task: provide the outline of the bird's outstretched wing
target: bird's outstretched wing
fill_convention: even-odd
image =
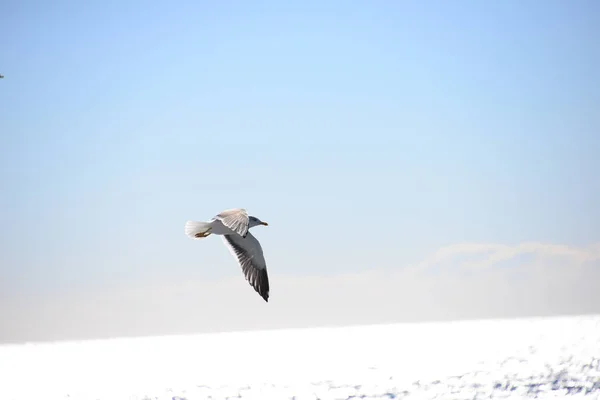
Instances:
[[[245,238],[248,232],[249,220],[248,215],[245,209],[237,208],[239,209],[231,209],[223,211],[216,215],[214,219],[219,220],[227,227],[235,232],[241,236]]]
[[[250,232],[245,238],[237,235],[223,235],[224,241],[237,259],[241,267],[246,279],[255,290],[264,300],[268,302],[269,294],[269,281],[267,271],[266,263],[260,243]]]

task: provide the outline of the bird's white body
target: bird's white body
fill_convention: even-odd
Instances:
[[[210,234],[221,235],[232,235],[237,233],[231,229],[223,224],[223,222],[219,219],[215,218],[207,222],[191,221],[186,222],[186,235],[190,236],[191,233],[195,234],[209,229]],[[261,225],[261,222],[257,222],[250,220],[248,224],[248,229],[252,228],[256,226]],[[194,239],[202,239],[203,237],[191,237]]]
[[[217,235],[224,235],[235,234],[235,232],[231,229],[227,227],[219,220],[214,220],[210,221],[209,223],[212,229],[211,228],[211,233]]]
[[[246,278],[260,296],[267,302],[269,295],[269,282],[267,274],[266,264],[261,246],[257,239],[248,230],[259,225],[269,225],[254,216],[249,216],[244,209],[230,209],[220,213],[208,222],[194,221],[187,221],[185,228],[185,234],[192,239],[203,239],[212,234],[223,236],[224,241],[238,261]]]

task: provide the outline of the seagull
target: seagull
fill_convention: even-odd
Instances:
[[[258,294],[267,302],[269,297],[269,284],[266,263],[260,243],[249,231],[250,228],[260,225],[268,226],[269,224],[253,216],[249,216],[246,210],[242,208],[224,210],[207,222],[193,221],[187,221],[185,227],[185,234],[192,239],[203,239],[212,234],[221,235],[225,243],[237,260],[246,279]]]

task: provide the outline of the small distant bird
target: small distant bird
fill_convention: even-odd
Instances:
[[[268,224],[253,216],[249,216],[246,210],[242,208],[225,210],[214,217],[208,222],[188,221],[185,226],[185,234],[193,239],[201,239],[213,234],[223,236],[223,240],[237,260],[242,269],[246,279],[259,295],[267,302],[269,297],[269,284],[266,263],[260,243],[249,231],[250,228],[260,225],[268,226]]]
[[[0,79],[4,78],[4,75],[0,74]]]

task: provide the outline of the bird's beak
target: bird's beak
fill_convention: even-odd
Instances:
[[[270,225],[266,222],[261,222],[262,225],[266,226]]]

